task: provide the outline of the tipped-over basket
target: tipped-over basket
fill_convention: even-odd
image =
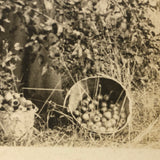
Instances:
[[[116,80],[110,77],[106,76],[91,76],[93,77],[88,77],[79,81],[73,85],[66,95],[64,102],[64,106],[67,106],[69,111],[72,115],[75,120],[84,128],[90,131],[91,131],[102,134],[110,134],[115,133],[125,128],[127,125],[130,119],[131,115],[131,104],[129,95],[126,89]]]

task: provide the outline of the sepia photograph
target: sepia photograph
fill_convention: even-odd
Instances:
[[[160,0],[0,0],[0,159],[4,160],[39,159],[81,160],[89,159],[93,160],[100,159],[116,159],[120,160],[131,159],[143,159],[147,160],[160,157],[160,46]]]

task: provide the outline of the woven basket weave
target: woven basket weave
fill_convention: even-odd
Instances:
[[[9,137],[13,137],[18,138],[27,134],[32,133],[33,130],[34,120],[35,111],[33,110],[29,111],[18,111],[12,112],[0,111],[0,130],[3,130],[5,136]]]
[[[79,81],[72,86],[68,92],[65,98],[64,102],[64,106],[67,106],[74,119],[79,123],[73,113],[78,107],[79,102],[81,101],[85,93],[86,95],[86,93],[91,97],[93,97],[95,93],[95,91],[97,80],[99,80],[99,84],[102,86],[101,90],[103,95],[107,92],[105,91],[109,91],[113,90],[115,93],[115,94],[112,98],[113,101],[115,102],[120,94],[121,91],[123,90],[125,94],[126,98],[124,105],[126,111],[127,119],[125,125],[122,125],[124,126],[120,128],[115,131],[114,132],[117,132],[125,128],[127,125],[130,119],[131,115],[131,103],[130,96],[125,88],[116,80],[110,77],[106,76],[91,76],[93,77],[88,77]],[[121,100],[119,102],[120,105],[122,105],[124,97],[122,96]],[[109,134],[113,132],[105,132],[107,133],[104,134]],[[85,128],[89,130],[91,129]],[[86,127],[81,126],[84,128]]]

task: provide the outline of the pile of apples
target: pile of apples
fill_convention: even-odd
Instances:
[[[23,95],[23,94],[12,92],[14,91],[9,91],[5,93],[3,94],[5,95],[0,95],[0,111],[14,112],[17,111],[29,111],[33,110],[36,111],[38,110],[36,106],[32,103],[32,101],[26,99]]]
[[[73,111],[73,114],[76,119],[83,128],[86,128],[95,132],[100,133],[111,133],[115,132],[126,124],[127,119],[127,115],[125,111],[125,108],[120,106],[121,105],[117,103],[113,103],[108,94],[102,95],[100,94],[92,98],[88,96],[84,97],[79,103],[76,110]]]

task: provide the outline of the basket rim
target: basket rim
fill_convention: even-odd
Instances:
[[[129,123],[131,120],[132,111],[131,107],[132,109],[132,103],[133,105],[132,101],[131,96],[127,89],[123,84],[113,77],[107,75],[101,74],[97,75],[88,77],[86,77],[80,80],[75,83],[74,84],[69,90],[66,95],[64,100],[63,107],[66,107],[66,103],[69,96],[73,87],[77,84],[81,82],[81,81],[85,81],[89,79],[99,78],[103,78],[112,80],[119,84],[124,90],[126,94],[127,99],[128,97],[129,105],[129,115],[127,116],[127,120],[125,124],[119,129],[115,129],[117,130],[113,132],[107,132],[107,131],[104,133],[100,133],[90,129],[86,127],[84,127],[78,122],[76,118],[73,114],[73,113],[68,106],[69,111],[74,119],[77,121],[80,126],[88,130],[89,131],[101,134],[113,134],[119,132],[125,128]]]
[[[32,112],[36,113],[38,111],[38,107],[33,103],[31,104],[36,108],[29,110],[24,111],[18,110],[12,111],[0,110],[0,113],[9,113],[10,114],[20,112],[24,113],[28,112]]]

